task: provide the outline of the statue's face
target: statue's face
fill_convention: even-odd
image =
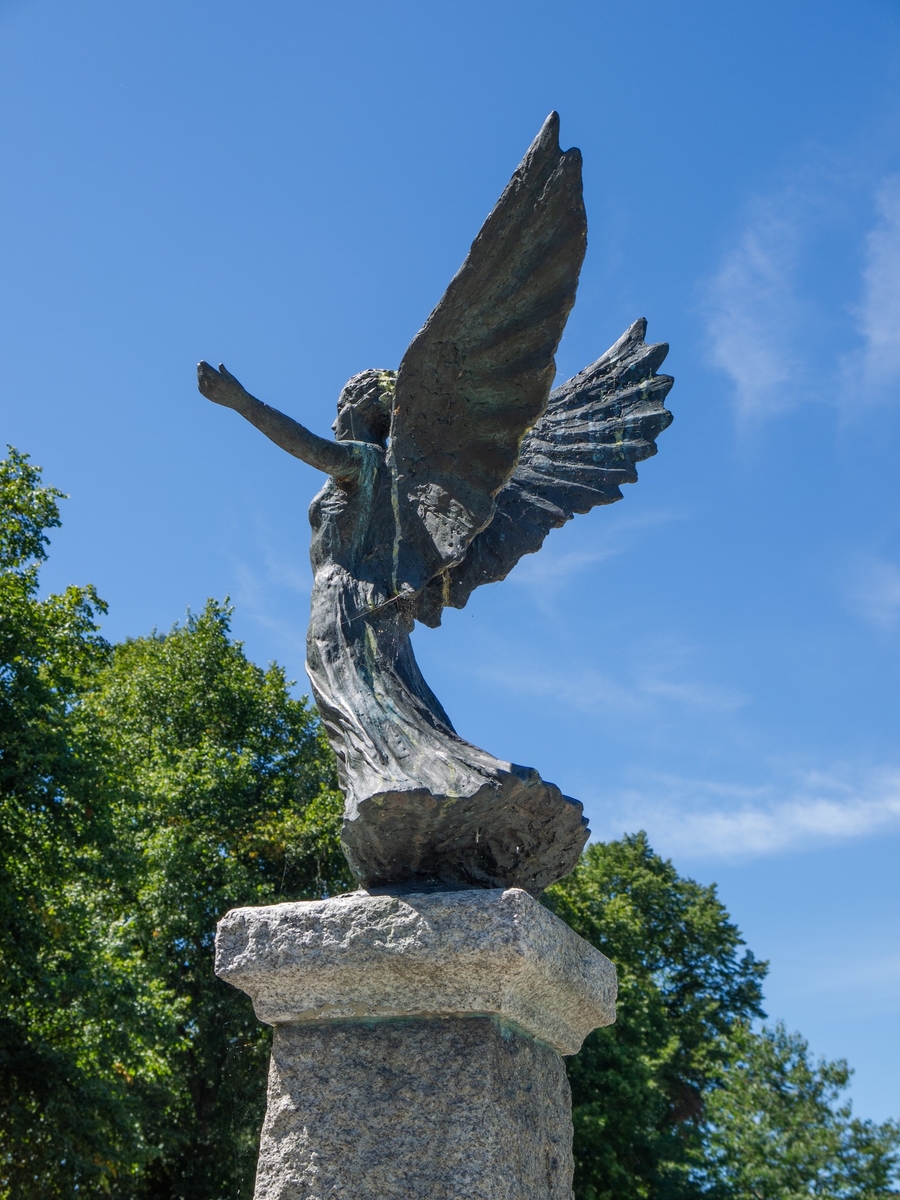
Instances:
[[[347,405],[340,409],[332,427],[337,439],[342,440],[366,441],[380,444],[384,442],[383,427],[383,414],[375,406]]]
[[[332,428],[338,440],[365,441],[384,446],[390,427],[390,401],[376,377],[367,386],[351,388],[352,383],[344,390],[338,403],[338,412]]]

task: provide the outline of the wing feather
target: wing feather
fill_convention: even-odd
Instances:
[[[551,393],[547,409],[522,442],[516,470],[497,496],[494,519],[473,540],[463,560],[442,572],[417,598],[416,618],[427,624],[438,625],[443,606],[463,608],[475,587],[504,578],[524,554],[536,552],[551,529],[560,527],[577,513],[622,499],[621,485],[637,481],[636,464],[657,453],[656,438],[673,420],[663,403],[673,383],[671,376],[655,374],[669,350],[666,344],[645,345],[646,320],[639,320],[598,360]]]
[[[397,533],[394,550],[394,587],[397,595],[418,592],[434,576],[462,559],[471,541],[494,515],[495,497],[516,468],[522,438],[545,409],[555,369],[554,355],[573,301],[587,238],[581,186],[581,156],[578,150],[561,151],[558,140],[559,118],[550,115],[480,232],[459,272],[405,354],[397,378],[389,454],[394,480],[394,504]]]

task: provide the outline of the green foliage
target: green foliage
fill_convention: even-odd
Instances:
[[[65,497],[59,490],[41,485],[41,470],[30,463],[28,456],[8,445],[8,457],[0,463],[0,566],[5,571],[26,568],[31,564],[45,560],[48,541],[46,530],[61,525],[57,500]]]
[[[182,628],[110,648],[98,633],[94,616],[105,609],[90,587],[40,599],[38,569],[45,555],[46,529],[58,525],[58,492],[41,486],[39,470],[14,450],[0,466],[0,1197],[47,1199],[80,1195],[168,1198],[250,1194],[264,1083],[267,1037],[245,998],[212,976],[212,942],[216,919],[231,906],[327,894],[350,883],[337,838],[340,808],[331,756],[307,703],[292,699],[281,671],[252,666],[229,633],[227,608],[212,603]]]
[[[704,1119],[704,1155],[696,1176],[707,1195],[735,1200],[793,1200],[802,1196],[834,1200],[891,1195],[897,1167],[900,1127],[894,1121],[881,1124],[853,1119],[849,1104],[838,1103],[851,1074],[843,1061],[810,1063],[806,1041],[780,1026],[756,1034],[744,1025],[736,1025],[729,1038],[729,1056],[706,1099]]]
[[[155,1089],[136,1071],[135,1088],[146,1093],[141,1129],[158,1152],[143,1172],[136,1194],[162,1198],[250,1194],[259,1126],[262,1118],[269,1031],[257,1022],[245,997],[213,976],[213,943],[216,921],[231,907],[322,896],[352,886],[338,840],[341,802],[323,732],[304,701],[293,700],[280,667],[264,671],[247,661],[240,644],[230,638],[227,609],[210,601],[203,613],[164,636],[153,635],[118,646],[85,702],[112,749],[119,776],[116,822],[118,855],[125,860],[120,901],[127,918],[120,926],[117,954],[137,961],[165,998],[165,1087]]]
[[[699,1140],[703,1091],[726,1055],[725,1038],[735,1021],[758,1015],[765,967],[748,952],[739,957],[741,939],[713,889],[680,877],[671,864],[653,853],[643,833],[614,842],[589,846],[576,870],[547,892],[547,902],[556,913],[615,962],[620,983],[617,1024],[590,1035],[578,1057],[568,1060],[575,1128],[576,1192],[580,1200],[634,1200],[639,1197],[675,1197],[696,1192],[689,1174]]]
[[[70,1178],[101,1179],[109,1145],[128,1145],[132,1161],[140,1155],[122,1101],[123,1083],[111,1069],[110,1053],[117,1038],[113,1009],[125,1000],[120,992],[110,1006],[98,991],[92,928],[92,896],[104,875],[103,857],[112,835],[102,747],[84,726],[76,703],[81,689],[109,653],[93,619],[103,607],[91,588],[70,588],[62,595],[38,596],[38,566],[45,556],[46,528],[58,525],[57,491],[40,485],[40,471],[13,449],[0,468],[0,908],[0,1191],[49,1197],[71,1194],[59,1180],[61,1161]]]
[[[548,891],[547,904],[616,963],[620,983],[617,1024],[590,1035],[580,1053],[566,1062],[573,1093],[577,1200],[797,1200],[813,1196],[828,1200],[874,1200],[895,1195],[900,1128],[890,1121],[882,1125],[852,1119],[849,1106],[836,1106],[849,1077],[845,1063],[808,1063],[806,1042],[780,1028],[754,1034],[749,1021],[759,1015],[765,966],[741,949],[743,942],[712,888],[679,876],[672,864],[653,853],[643,833],[619,841],[589,846],[575,872]]]

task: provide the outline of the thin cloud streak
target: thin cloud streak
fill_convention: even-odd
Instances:
[[[705,288],[706,325],[710,362],[728,375],[733,386],[739,423],[750,425],[793,409],[805,402],[831,399],[844,409],[895,397],[900,386],[900,175],[889,176],[875,189],[876,220],[860,244],[857,297],[852,296],[853,283],[848,280],[842,329],[835,331],[837,338],[847,337],[845,347],[823,343],[820,329],[833,327],[835,302],[827,312],[821,306],[811,269],[840,248],[823,244],[812,259],[813,243],[829,228],[832,239],[847,231],[847,177],[820,167],[805,171],[779,192],[755,201],[736,243]]]
[[[800,981],[808,994],[837,993],[843,991],[858,991],[863,988],[869,991],[881,988],[893,1002],[892,1009],[900,1006],[900,954],[886,953],[882,950],[877,953],[864,956],[846,957],[846,950],[842,954],[842,972],[835,972],[832,963],[826,963],[815,973],[811,972],[809,963],[804,962]]]
[[[859,395],[860,385],[876,398],[884,389],[900,383],[900,175],[894,175],[884,182],[877,194],[878,220],[867,236],[865,264],[862,271],[863,299],[858,311],[859,328],[865,344],[861,354],[845,362],[847,385],[855,402],[868,397]]]
[[[797,332],[803,313],[795,278],[803,231],[796,200],[788,194],[758,203],[735,248],[727,257],[707,288],[707,328],[711,361],[729,376],[734,387],[739,420],[745,423],[781,413],[796,405],[802,398],[803,364],[796,350]]]
[[[685,518],[683,513],[656,510],[617,521],[615,528],[607,528],[595,535],[594,544],[567,551],[561,544],[562,539],[549,538],[538,553],[525,556],[509,575],[506,581],[531,592],[539,607],[545,609],[552,606],[552,601],[586,569],[634,549],[636,539],[645,531]]]
[[[849,608],[866,621],[878,628],[889,631],[895,628],[900,618],[900,567],[886,560],[872,556],[855,560],[851,572],[851,580],[845,590],[846,601]]]
[[[281,549],[272,545],[263,532],[260,536],[261,551],[254,566],[242,559],[234,559],[233,570],[236,581],[235,598],[242,618],[247,618],[258,627],[275,635],[284,650],[302,663],[305,658],[306,625],[308,618],[308,597],[310,593],[310,574],[297,566],[294,559],[286,557]],[[275,615],[278,607],[273,601],[273,596],[286,591],[295,598],[296,618],[289,621]],[[305,674],[300,682],[306,686]]]
[[[837,774],[812,773],[786,786],[775,784],[753,789],[708,781],[675,778],[657,779],[651,787],[624,792],[604,815],[597,837],[619,836],[623,830],[646,829],[655,845],[666,853],[692,859],[747,859],[864,837],[900,829],[900,768],[883,768],[854,781]]]
[[[591,668],[554,670],[544,664],[524,663],[519,667],[477,665],[467,668],[477,677],[516,695],[529,694],[552,700],[558,706],[582,713],[601,714],[618,719],[625,717],[652,716],[674,700],[683,706],[720,713],[733,711],[746,704],[746,698],[737,691],[685,678],[673,679],[660,672],[647,669],[639,671],[634,682],[620,682]]]

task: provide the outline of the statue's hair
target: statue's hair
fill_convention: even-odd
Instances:
[[[340,394],[337,405],[339,413],[349,408],[364,407],[370,410],[382,410],[384,428],[376,431],[386,437],[390,429],[390,420],[397,372],[389,370],[368,369],[352,377],[345,385]]]
[[[343,387],[338,400],[338,409],[351,406],[377,398],[388,405],[393,398],[397,372],[379,369],[367,369],[352,377]]]

